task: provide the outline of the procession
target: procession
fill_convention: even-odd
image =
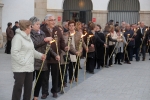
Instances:
[[[147,51],[150,54],[149,46],[150,40],[150,31],[148,26],[145,26],[143,22],[141,21],[136,24],[129,24],[123,21],[121,25],[115,24],[112,19],[107,23],[104,29],[101,28],[101,26],[90,21],[87,25],[80,22],[76,22],[71,20],[64,21],[62,26],[55,23],[56,20],[53,14],[49,14],[45,16],[44,20],[41,24],[37,17],[32,17],[28,20],[19,20],[19,22],[16,21],[15,35],[12,29],[12,23],[8,22],[8,27],[6,31],[7,35],[7,41],[5,53],[11,54],[12,65],[12,69],[14,76],[15,81],[13,90],[12,95],[12,100],[20,100],[23,86],[24,86],[24,94],[23,99],[28,100],[38,100],[40,91],[42,88],[42,94],[41,99],[46,99],[51,92],[53,97],[57,99],[57,93],[64,94],[67,86],[71,88],[74,83],[78,84],[79,70],[81,69],[80,60],[83,59],[85,60],[83,68],[84,72],[84,81],[86,78],[86,74],[94,74],[94,70],[98,69],[101,70],[104,68],[114,67],[117,64],[121,66],[123,64],[131,64],[133,60],[140,61],[145,61]],[[49,87],[49,81],[50,73],[52,78],[52,87]]]

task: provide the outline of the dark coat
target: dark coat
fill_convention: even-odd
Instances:
[[[7,41],[11,41],[14,36],[14,34],[13,30],[9,27],[7,27],[6,32],[7,37]]]
[[[127,35],[130,34],[129,38],[134,38],[132,39],[136,38],[132,35],[134,35],[134,31],[132,30],[125,30],[124,36],[126,40],[127,40]],[[128,45],[129,46],[134,46],[135,44],[135,40],[131,40]],[[128,42],[129,41],[127,41],[127,42]]]
[[[145,37],[143,41],[143,45],[146,45],[147,43],[148,37],[148,33],[145,33],[145,31],[143,31],[143,35],[141,32],[141,31],[140,27],[137,31],[137,34],[135,38],[135,46],[136,48],[140,47],[141,43],[142,45],[142,40],[144,36],[144,33],[145,35]],[[145,30],[146,29],[142,29],[144,30]]]
[[[96,55],[97,59],[104,59],[104,50],[105,38],[104,34],[100,32],[96,32],[95,35],[96,41],[95,45],[96,45],[95,49],[96,47]]]
[[[14,33],[15,36],[15,32],[17,28],[20,28],[18,27],[15,25],[14,25],[12,29]]]
[[[92,58],[96,59],[95,58],[95,41],[96,43],[95,39],[95,36],[90,30],[86,36],[85,35],[86,44],[87,46],[87,37],[88,39],[89,35],[93,35],[90,39],[88,47],[88,52],[87,57]],[[93,48],[91,45],[92,43],[94,46]]]
[[[41,28],[41,30],[45,33],[46,37],[50,37],[54,38],[55,33],[57,30],[58,41],[57,39],[58,46],[58,50],[59,56],[61,54],[61,50],[65,50],[65,42],[63,38],[63,36],[59,28],[58,27],[54,27],[51,33],[50,31],[47,26],[48,25],[43,25]],[[56,54],[57,52],[57,50],[55,42],[54,41],[51,45],[51,47]],[[52,57],[51,56],[49,61],[48,59],[48,63],[58,63],[58,61]]]
[[[40,34],[37,32],[33,30],[32,29],[30,35],[34,45],[35,51],[36,49],[39,53],[40,52],[44,54],[45,52],[47,43],[44,41],[44,39],[46,36],[44,32],[42,31],[40,31]],[[42,62],[41,60],[37,59],[35,59],[34,66],[35,70],[40,70],[40,69]],[[46,71],[47,69],[47,61],[45,61],[42,71]],[[55,55],[56,56],[58,55],[54,52],[53,51],[50,47],[51,57],[52,55],[55,59]]]

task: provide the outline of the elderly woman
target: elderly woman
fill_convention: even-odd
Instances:
[[[44,54],[37,52],[34,48],[33,42],[32,41],[30,37],[31,26],[31,22],[28,20],[20,20],[19,23],[20,29],[18,29],[16,30],[16,34],[12,40],[11,58],[12,60],[12,70],[14,74],[14,77],[15,81],[12,95],[12,99],[10,100],[20,100],[21,98],[22,90],[23,85],[24,87],[24,91],[23,100],[30,100],[32,85],[33,76],[34,66],[34,58],[38,59],[45,60],[45,57],[46,58]]]
[[[31,17],[30,20],[32,23],[32,29],[30,35],[31,33],[31,38],[33,42],[35,50],[36,50],[42,53],[45,53],[47,42],[51,41],[53,39],[50,37],[46,37],[45,33],[44,32],[40,30],[40,22],[38,18],[36,17]],[[47,62],[45,60],[44,66],[42,70],[42,72],[41,72],[36,85],[35,87],[34,94],[34,100],[38,100],[38,98],[39,94],[43,79],[45,78],[42,78],[46,76],[44,76],[45,74],[48,70],[47,66]],[[37,78],[39,73],[42,62],[41,60],[35,59],[34,67],[35,69],[34,74],[36,74],[36,78]],[[58,57],[56,53],[51,50],[53,49],[50,49],[50,52],[51,56],[56,57]]]
[[[118,62],[119,65],[123,65],[122,64],[120,61],[123,54],[124,49],[124,45],[127,44],[127,41],[126,41],[124,36],[122,32],[121,31],[120,27],[118,25],[115,29],[115,31],[118,37],[121,37],[123,40],[123,42],[119,42],[115,45],[117,45],[116,50],[117,48],[116,52],[115,63],[113,64],[117,64]]]

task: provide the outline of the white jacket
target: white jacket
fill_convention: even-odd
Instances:
[[[33,72],[34,70],[34,58],[39,59],[41,59],[42,55],[41,53],[37,52],[34,48],[33,42],[32,41],[30,37],[30,35],[28,35],[24,32],[19,29],[17,29],[16,32],[16,34],[12,40],[11,54],[12,70],[14,72]]]

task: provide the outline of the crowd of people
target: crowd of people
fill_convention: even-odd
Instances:
[[[6,31],[7,36],[6,53],[11,54],[12,62],[12,68],[14,75],[15,81],[12,96],[12,100],[20,100],[23,86],[24,90],[23,100],[30,100],[32,96],[32,90],[33,88],[34,95],[33,100],[38,100],[40,89],[42,90],[42,94],[41,99],[46,99],[49,94],[49,77],[51,71],[52,81],[52,85],[51,92],[56,99],[58,92],[62,92],[65,86],[66,88],[69,81],[70,85],[74,82],[72,81],[78,82],[78,75],[79,69],[83,69],[85,73],[94,74],[95,69],[107,68],[112,67],[113,64],[117,64],[122,65],[123,63],[130,64],[134,60],[133,58],[135,55],[135,59],[138,63],[140,60],[140,55],[142,55],[142,61],[145,61],[146,56],[146,52],[149,52],[150,36],[150,31],[148,26],[145,26],[143,22],[141,21],[136,24],[130,24],[123,21],[119,27],[119,22],[114,23],[111,19],[106,25],[104,29],[101,28],[101,26],[89,21],[90,22],[86,25],[80,22],[76,22],[71,20],[64,21],[62,25],[56,25],[56,19],[51,13],[45,16],[44,23],[40,24],[40,20],[36,17],[32,17],[28,20],[21,20],[15,23],[15,25],[12,29],[12,23],[8,23],[8,27]],[[85,66],[80,66],[80,59],[85,58]],[[47,55],[44,53],[48,50]],[[35,87],[34,86],[34,81],[36,82]],[[50,47],[50,49],[46,48]]]

